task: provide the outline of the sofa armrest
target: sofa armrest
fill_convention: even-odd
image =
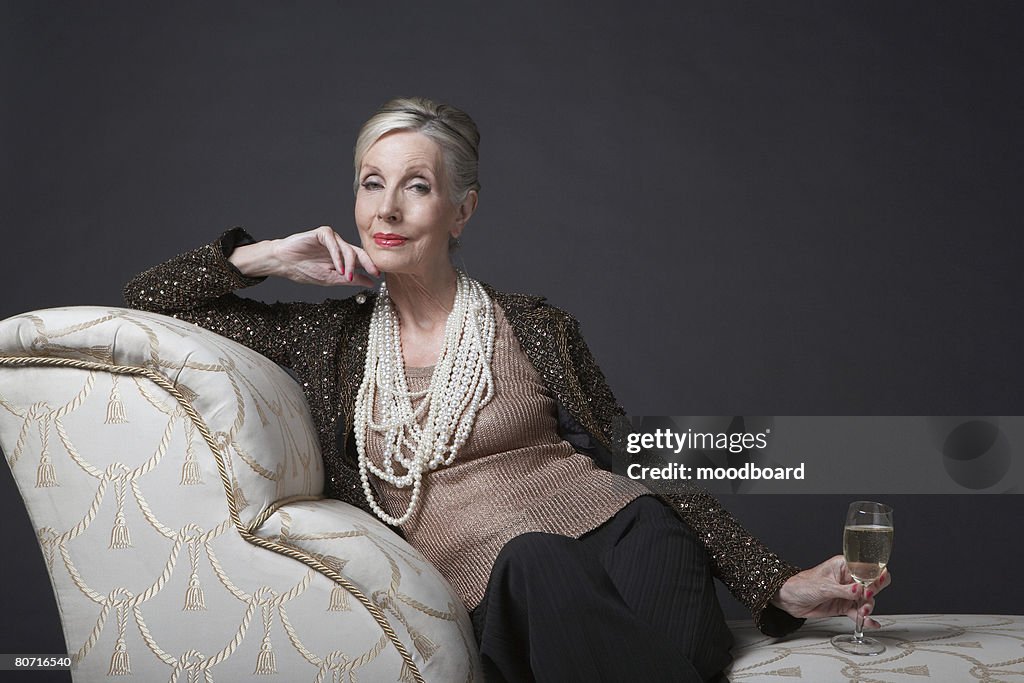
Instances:
[[[349,609],[353,599],[386,621],[416,660],[417,665],[428,681],[444,673],[443,680],[468,680],[471,668],[476,667],[477,653],[472,626],[467,612],[449,584],[425,558],[392,530],[364,511],[335,499],[287,503],[278,508],[252,533],[273,550],[290,555],[330,576],[338,582],[331,601],[331,609]]]
[[[246,528],[277,501],[323,495],[323,470],[318,439],[302,390],[283,369],[250,349],[190,323],[158,314],[119,308],[82,306],[39,310],[0,321],[0,354],[8,364],[19,358],[26,364],[64,361],[85,369],[107,370],[123,377],[146,377],[166,390],[168,395],[156,395],[128,379],[116,383],[109,400],[108,419],[132,419],[124,414],[123,392],[138,391],[142,399],[168,413],[181,408],[194,423],[197,432],[217,457],[217,465],[226,495],[241,527]]]
[[[467,613],[440,575],[391,530],[356,508],[322,496],[322,464],[316,435],[301,389],[280,367],[248,349],[189,323],[150,313],[94,306],[35,311],[0,322],[0,442],[36,529],[56,595],[72,660],[85,677],[134,673],[152,681],[188,669],[190,678],[211,670],[233,681],[282,668],[289,680],[320,680],[326,675],[374,680],[446,681],[478,678],[478,657]]]

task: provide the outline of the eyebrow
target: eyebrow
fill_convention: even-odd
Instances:
[[[406,177],[414,176],[429,177],[433,177],[433,171],[428,166],[422,165],[416,165],[407,170]],[[362,174],[380,175],[381,173],[377,167],[370,165],[364,165],[362,169]],[[423,175],[425,171],[430,175]]]
[[[429,176],[433,177],[433,170],[426,166],[415,166],[409,169],[409,173],[419,175],[426,177],[423,172],[426,172]]]

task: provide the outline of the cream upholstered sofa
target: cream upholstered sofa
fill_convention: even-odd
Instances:
[[[444,579],[416,551],[376,519],[349,505],[322,497],[324,474],[316,435],[300,386],[275,364],[241,345],[171,317],[118,308],[70,307],[33,312],[0,321],[0,443],[35,528],[56,595],[75,680],[230,681],[272,679],[292,681],[441,681],[445,683],[480,680],[478,656],[468,615]]]
[[[75,680],[216,681],[481,681],[469,618],[445,581],[414,549],[374,518],[351,506],[321,496],[323,477],[317,440],[300,387],[277,365],[234,342],[174,318],[118,308],[78,307],[38,311],[0,321],[0,442],[35,527],[56,595]],[[831,648],[829,636],[850,631],[848,619],[814,620],[783,640],[764,637],[747,621],[730,623],[736,638],[730,681],[761,681],[930,681],[1024,680],[1024,617],[963,615],[877,616],[889,651],[878,658],[851,658]]]
[[[879,656],[861,657],[848,655],[832,648],[830,637],[851,632],[851,621],[844,617],[810,620],[800,629],[783,639],[772,639],[760,633],[750,623],[729,623],[736,639],[732,652],[735,659],[727,674],[733,683],[978,683],[1010,683],[1024,680],[1024,615],[937,614],[892,615],[873,615],[883,627],[869,634],[885,643],[887,650]]]

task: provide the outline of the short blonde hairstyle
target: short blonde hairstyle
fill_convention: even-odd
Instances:
[[[354,149],[354,192],[358,192],[360,182],[359,173],[363,158],[368,149],[379,139],[390,132],[405,130],[422,133],[441,147],[450,199],[455,205],[464,201],[470,190],[479,191],[478,169],[480,136],[476,125],[470,116],[458,108],[420,97],[393,98],[380,107],[377,111],[360,129]]]

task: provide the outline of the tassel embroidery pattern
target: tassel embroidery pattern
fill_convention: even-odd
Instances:
[[[210,683],[214,680],[204,665],[207,659],[205,655],[197,650],[191,649],[182,654],[178,661],[175,664],[174,670],[171,675],[171,681],[179,680],[180,671],[186,672],[188,683],[200,683],[204,680]]]
[[[328,611],[350,611],[351,608],[348,599],[348,592],[341,585],[335,584],[331,593]]]
[[[108,676],[120,676],[131,675],[130,660],[127,650],[125,638],[127,615],[127,602],[124,600],[115,600],[112,594],[110,599],[116,603],[118,628],[118,634],[111,660],[110,666],[108,672]],[[118,592],[124,593],[124,590]]]
[[[124,504],[126,483],[125,480],[125,475],[122,474],[115,482],[116,498],[116,510],[114,524],[111,535],[110,549],[120,549],[127,548],[132,546],[129,532],[124,514]]]
[[[330,596],[328,611],[348,611],[351,609],[348,597],[348,591],[339,584],[335,583]],[[323,564],[336,573],[341,574],[347,561],[332,555],[325,555],[317,557]]]
[[[254,404],[262,426],[265,427],[269,424],[269,421],[260,405],[259,400],[255,400]]]
[[[198,395],[186,385],[178,383],[174,385],[182,395],[184,399],[190,403],[193,403],[198,397]]]
[[[413,628],[409,623],[391,596],[385,595],[379,595],[376,598],[380,607],[394,614],[410,634],[415,648],[424,659],[427,660],[436,653],[439,647],[423,633]]]
[[[189,541],[189,552],[191,568],[189,582],[186,592],[184,611],[199,611],[206,610],[205,602],[203,592],[198,577],[198,566],[199,540],[198,536]]]
[[[424,660],[427,660],[437,652],[438,646],[423,633],[410,628],[410,633],[412,637],[414,646]]]
[[[113,374],[112,388],[108,402],[106,415],[105,424],[124,424],[128,422],[125,413],[124,406],[119,393],[117,375]]]
[[[356,681],[354,672],[351,671],[353,664],[349,658],[345,653],[338,651],[334,651],[325,656],[321,662],[320,667],[316,674],[315,681],[330,681],[330,683],[345,683],[345,681],[352,683]]]
[[[416,680],[411,669],[406,661],[403,659],[402,667],[399,676],[400,683],[416,683]]]
[[[56,479],[55,470],[49,455],[48,443],[50,418],[47,414],[39,423],[41,450],[40,461],[37,469],[36,488],[53,487],[59,485]]]
[[[57,541],[57,532],[51,527],[44,527],[38,530],[37,537],[39,542],[43,550],[45,560],[47,565],[48,570],[52,575],[55,552]]]
[[[245,509],[249,504],[239,483],[236,477],[232,478],[234,496],[239,510]]]
[[[191,485],[197,485],[202,483],[201,475],[199,465],[196,459],[193,438],[194,434],[194,430],[190,422],[186,422],[186,454],[182,469],[180,485],[184,486]]]
[[[263,611],[263,617],[264,633],[254,672],[255,675],[268,675],[277,673],[275,656],[270,639],[271,616],[270,605],[265,603],[262,607]]]

